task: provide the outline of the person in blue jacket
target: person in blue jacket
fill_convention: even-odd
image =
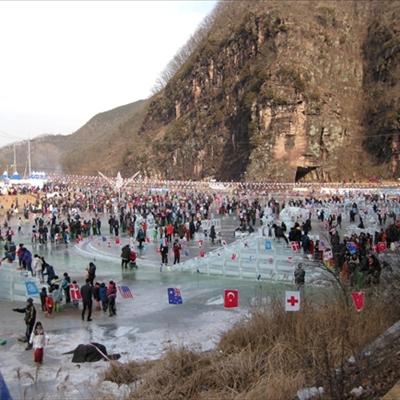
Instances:
[[[22,258],[21,256],[22,262],[22,264],[25,269],[26,270],[30,272],[31,272],[32,277],[34,274],[33,275],[32,264],[32,253],[25,247],[23,247]]]
[[[100,285],[99,292],[99,296],[101,303],[103,311],[106,312],[108,308],[108,301],[107,292],[107,288],[104,282],[103,281]]]

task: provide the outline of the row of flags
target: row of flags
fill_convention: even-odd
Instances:
[[[301,305],[301,296],[300,291],[285,291],[285,311],[290,312],[300,311]],[[239,306],[239,289],[224,289],[224,308],[235,308]],[[167,288],[168,303],[176,305],[183,304],[183,300],[182,293],[180,288]],[[353,305],[358,313],[363,310],[365,303],[365,293],[361,291],[355,291],[351,293]],[[133,294],[129,287],[124,285],[118,285],[118,291],[123,299],[133,299]],[[39,292],[35,283],[31,281],[27,281],[25,282],[27,294],[29,297],[34,296],[38,296]],[[79,287],[75,285],[77,287],[72,287],[70,292],[72,301],[80,301],[81,297]]]

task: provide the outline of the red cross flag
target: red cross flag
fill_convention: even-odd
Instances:
[[[239,303],[239,290],[235,289],[225,289],[224,292],[224,307],[227,308],[233,308],[238,307]]]
[[[300,309],[300,292],[298,291],[286,291],[285,294],[285,311],[299,311]]]

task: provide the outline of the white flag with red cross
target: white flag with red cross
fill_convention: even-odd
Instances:
[[[299,311],[300,309],[300,292],[298,291],[286,291],[285,294],[285,311]]]

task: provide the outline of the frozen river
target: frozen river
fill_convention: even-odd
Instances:
[[[87,394],[97,383],[99,374],[108,366],[105,362],[77,365],[71,363],[71,356],[61,353],[71,350],[78,344],[93,341],[104,344],[110,353],[121,353],[121,361],[153,359],[158,358],[166,348],[172,345],[185,345],[204,351],[214,347],[221,334],[247,313],[252,305],[267,302],[273,295],[281,296],[286,285],[263,281],[211,276],[201,273],[166,270],[160,271],[160,256],[155,250],[156,244],[148,244],[143,257],[138,260],[139,269],[135,271],[121,271],[118,246],[112,240],[104,242],[98,237],[77,246],[71,244],[68,249],[63,245],[42,247],[38,246],[31,250],[44,256],[60,276],[65,272],[82,284],[89,261],[95,261],[97,268],[97,281],[107,283],[111,278],[120,284],[129,286],[134,296],[132,300],[117,297],[117,317],[111,317],[101,311],[93,311],[93,322],[81,321],[79,310],[67,307],[52,318],[45,318],[40,310],[39,299],[35,300],[38,316],[50,338],[50,342],[45,351],[44,365],[40,368],[37,378],[32,352],[24,350],[25,345],[17,340],[24,332],[23,314],[12,312],[12,308],[23,304],[4,300],[0,301],[1,318],[0,337],[7,339],[7,344],[0,347],[0,369],[15,399],[32,398],[61,398],[61,394],[56,390],[68,386],[71,398],[86,398]],[[240,307],[232,310],[223,308],[223,289],[240,289]],[[182,290],[183,305],[168,305],[167,292],[168,287],[177,287]],[[236,223],[232,218],[223,222],[222,234],[227,241],[233,241],[233,229]],[[199,251],[197,241],[186,247],[188,257],[197,256]],[[28,243],[28,235],[17,238],[16,242]],[[211,249],[211,245],[205,244],[207,251]]]

